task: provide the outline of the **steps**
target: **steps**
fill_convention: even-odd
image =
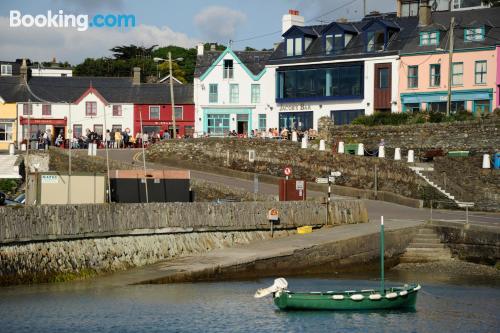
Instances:
[[[446,260],[451,260],[451,251],[442,244],[439,237],[432,228],[427,228],[425,227],[420,229],[418,233],[408,246],[404,254],[400,258],[400,262],[405,263],[419,263]]]
[[[6,179],[4,178],[14,179],[18,179],[22,177],[19,174],[19,167],[16,162],[17,162],[18,156],[16,155],[0,155],[0,179]]]
[[[435,183],[425,175],[421,172],[424,171],[434,171],[434,169],[432,168],[411,167],[410,167],[410,169],[414,171],[417,175],[424,179],[427,183],[437,190],[450,200],[454,202],[455,204],[459,205],[460,202],[456,199],[453,195],[446,191],[437,184]]]

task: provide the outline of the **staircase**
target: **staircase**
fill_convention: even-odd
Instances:
[[[446,191],[437,184],[435,183],[425,175],[423,173],[424,171],[429,172],[435,171],[432,167],[428,168],[418,167],[410,167],[410,169],[414,171],[417,175],[424,179],[427,183],[437,190],[450,200],[456,204],[459,205],[462,203],[454,198],[456,197]]]
[[[4,179],[6,178],[13,179],[11,178],[17,179],[22,177],[19,174],[19,167],[17,162],[18,156],[16,155],[0,155],[0,179]]]
[[[422,227],[407,248],[404,254],[400,258],[400,263],[419,263],[446,260],[451,260],[451,251],[442,244],[439,237],[432,228]]]

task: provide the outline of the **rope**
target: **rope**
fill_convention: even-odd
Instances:
[[[363,147],[365,154],[366,154],[370,156],[378,156],[379,150],[377,150],[372,154],[364,148]]]

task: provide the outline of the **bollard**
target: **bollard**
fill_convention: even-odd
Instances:
[[[302,149],[306,149],[308,146],[308,141],[307,136],[304,136],[301,142],[301,147]]]
[[[93,146],[92,150],[93,148],[92,152],[92,155],[95,156],[97,155],[97,144],[95,143],[91,145]]]
[[[408,155],[407,162],[410,163],[414,163],[414,150],[408,150]]]
[[[90,143],[88,145],[88,156],[92,156],[93,154],[93,145],[94,144]]]
[[[395,148],[395,151],[394,160],[401,160],[401,152],[400,148]]]
[[[9,155],[14,155],[15,153],[15,148],[13,143],[10,143],[9,146]]]
[[[320,140],[319,146],[319,150],[321,151],[325,151],[325,140]]]
[[[297,132],[296,131],[292,131],[292,140],[293,142],[297,142],[298,140],[297,136]]]
[[[340,154],[344,154],[344,142],[340,141],[338,144],[338,153]]]
[[[490,156],[489,154],[485,154],[483,155],[483,159],[482,168],[485,169],[490,169],[491,167]]]
[[[358,145],[357,154],[359,156],[364,156],[364,145],[363,143],[359,143]]]
[[[385,146],[379,146],[379,150],[378,155],[379,158],[385,158]]]
[[[27,145],[23,143],[22,145],[21,143],[21,151],[26,151],[27,147],[26,149]]]

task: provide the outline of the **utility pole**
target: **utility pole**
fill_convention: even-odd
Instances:
[[[29,175],[30,171],[29,160],[29,152],[31,140],[30,114],[32,107],[31,103],[31,99],[29,97],[28,102],[28,117],[27,124],[28,122],[27,134],[26,153],[25,174],[26,188],[25,193],[26,191],[26,196],[25,200],[26,204],[29,204],[28,197],[29,199]],[[37,181],[35,178],[35,183],[37,183]]]
[[[142,112],[143,111],[139,110],[140,120],[141,133],[142,139],[141,138],[142,146],[143,166],[144,176],[144,180],[146,196],[146,202],[149,203],[149,197],[147,180],[146,167],[145,153],[144,140],[143,122],[142,119]],[[169,55],[170,57],[170,52]]]
[[[363,17],[367,16],[366,15],[366,0],[363,0]]]
[[[72,164],[72,157],[71,152],[73,135],[72,131],[71,118],[71,102],[68,102],[68,122],[67,127],[68,127],[67,131],[68,135],[67,135],[69,147],[68,148],[68,154],[69,152],[68,161],[68,191],[67,195],[68,199],[68,204],[71,204],[71,186]]]
[[[171,107],[173,131],[173,138],[176,139],[177,137],[176,130],[176,126],[175,107],[174,97],[173,86],[173,80],[172,65],[172,61],[171,52],[169,52],[168,55],[169,62],[170,80],[170,85],[171,103]]]
[[[455,18],[453,17],[452,16],[451,20],[449,32],[449,54],[448,67],[449,65],[448,72],[448,89],[447,106],[447,110],[446,115],[449,116],[451,112],[451,97],[452,93],[451,88],[452,82],[453,60],[454,38],[454,32]]]
[[[112,203],[111,197],[110,178],[109,158],[108,143],[105,139],[107,137],[105,137],[107,129],[106,112],[106,105],[105,105],[103,110],[104,114],[104,125],[103,136],[105,143],[106,160],[107,178],[108,199],[108,203]],[[141,119],[141,128],[142,126],[142,117]]]

